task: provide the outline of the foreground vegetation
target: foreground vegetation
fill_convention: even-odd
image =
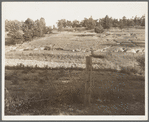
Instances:
[[[144,93],[145,81],[144,77],[132,74],[122,73],[115,70],[105,70],[93,71],[92,76],[94,83],[92,87],[92,97],[90,106],[84,106],[84,84],[86,81],[87,76],[85,71],[77,69],[66,69],[62,68],[53,70],[42,68],[17,68],[6,67],[5,80],[5,114],[8,115],[144,115],[144,106],[145,102]]]

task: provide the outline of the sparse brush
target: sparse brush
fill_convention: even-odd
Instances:
[[[32,73],[35,73],[35,68],[33,68],[29,71]]]
[[[22,73],[27,74],[29,71],[29,69],[24,69],[22,72]]]
[[[38,76],[34,76],[33,79],[34,81],[38,81],[39,77],[38,79]]]
[[[14,78],[13,79],[12,81],[11,81],[13,85],[18,85],[18,79]]]
[[[44,79],[40,78],[38,81],[38,83],[43,84],[46,82]]]
[[[9,90],[6,89],[5,92],[5,114],[7,114],[7,111],[9,115],[10,113],[8,112],[13,112],[11,111],[16,112],[17,112],[17,108],[25,103],[24,102],[22,99],[18,99],[20,98],[16,96],[12,96]]]
[[[136,59],[140,67],[144,70],[145,70],[145,56],[143,56],[136,58]]]
[[[62,77],[65,73],[65,71],[63,65],[62,67],[60,67],[59,73]]]
[[[25,75],[25,76],[22,77],[23,80],[26,81],[30,79],[29,77]]]
[[[57,101],[68,104],[82,104],[84,101],[83,97],[84,99],[84,84],[80,84],[80,83],[75,84],[75,86],[74,86],[73,82],[70,87],[70,84],[68,88],[67,86],[65,89],[60,92],[61,93],[56,95],[58,96],[56,101]]]
[[[134,67],[126,66],[128,67],[121,67],[121,70],[119,72],[124,73],[131,74],[129,73],[134,73],[134,74],[138,73],[138,70]]]

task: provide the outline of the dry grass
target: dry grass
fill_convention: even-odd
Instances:
[[[6,70],[5,75],[5,105],[5,115],[18,115],[22,114],[37,115],[60,115],[58,114],[68,115],[134,115],[138,114],[143,115],[144,113],[144,94],[145,96],[144,87],[145,83],[144,70],[145,61],[144,54],[140,53],[134,54],[130,53],[118,52],[116,53],[111,51],[112,49],[104,53],[106,59],[92,59],[93,63],[92,81],[95,83],[92,87],[92,95],[91,106],[83,106],[84,98],[84,84],[87,79],[87,74],[84,70],[86,66],[85,65],[85,56],[90,54],[90,52],[77,52],[73,53],[72,50],[75,49],[79,49],[83,50],[92,48],[95,49],[100,49],[105,47],[108,45],[114,45],[113,48],[117,48],[121,45],[116,45],[114,39],[118,41],[124,41],[127,34],[132,33],[136,33],[139,38],[143,40],[144,31],[141,29],[135,29],[126,29],[122,32],[119,30],[108,30],[104,32],[104,36],[100,36],[96,34],[90,32],[84,33],[80,32],[72,33],[63,32],[50,35],[43,38],[38,39],[28,43],[24,43],[21,48],[25,48],[31,46],[40,47],[45,45],[54,44],[56,45],[56,49],[60,47],[64,49],[63,51],[25,51],[21,52],[17,51],[12,52],[12,51],[6,52],[5,67]],[[140,48],[138,45],[136,48]],[[132,108],[134,104],[136,106]],[[132,37],[126,37],[129,38],[134,38]],[[137,74],[140,73],[141,75]]]
[[[53,111],[50,113],[44,111],[45,107],[47,108],[51,107],[56,108],[63,109],[65,105],[76,107],[75,110],[79,108],[82,112],[81,114],[94,114],[90,111],[87,113],[85,111],[86,107],[83,107],[82,105],[84,101],[84,84],[87,79],[86,72],[72,69],[68,70],[64,69],[55,70],[37,69],[35,70],[30,68],[30,70],[26,69],[23,70],[19,69],[14,70],[8,69],[6,69],[6,76],[9,77],[15,74],[13,72],[18,76],[14,79],[18,81],[18,83],[12,85],[12,79],[6,79],[6,90],[7,88],[6,97],[6,109],[5,113],[8,115],[13,114],[19,114],[28,113],[36,115],[38,114],[42,115],[51,114],[59,114]],[[95,105],[108,105],[106,106],[116,105],[117,107],[120,102],[131,104],[137,102],[144,104],[144,91],[143,93],[144,85],[144,79],[139,76],[135,76],[123,73],[110,71],[106,71],[93,71],[92,76],[92,81],[94,81],[94,84],[92,88],[92,96],[91,103],[94,108],[95,114],[109,114],[111,113],[101,113]],[[119,107],[119,114],[133,114],[130,109],[126,111]],[[144,108],[139,109],[143,112]],[[111,108],[110,111],[116,111]],[[67,109],[63,110],[68,113]],[[79,114],[78,112],[72,114]],[[138,90],[142,90],[139,93]],[[60,105],[64,105],[63,107]],[[112,114],[116,114],[112,112]]]
[[[10,54],[6,56],[5,64],[6,66],[29,67],[51,68],[62,68],[60,67],[69,68],[73,67],[78,68],[85,69],[85,63],[86,61],[85,54],[79,53],[63,53],[59,54],[58,52],[54,52],[53,54],[48,52],[44,53],[45,52],[39,52],[41,53],[35,52],[37,53],[22,53],[24,54],[18,53],[19,54],[15,53],[13,56],[13,53],[8,53]],[[131,53],[125,53],[121,52],[117,53],[112,52],[112,53],[107,52],[102,54],[106,57],[104,59],[92,58],[93,66],[94,69],[108,69],[117,70],[122,72],[135,73],[140,73],[144,74],[145,69],[143,68],[143,64],[139,64],[144,62],[142,59],[144,56],[144,54],[139,53],[135,54]]]

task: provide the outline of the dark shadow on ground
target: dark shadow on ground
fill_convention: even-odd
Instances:
[[[6,46],[15,45],[15,44],[12,40],[11,38],[5,38],[5,44]]]
[[[9,108],[6,107],[5,115],[18,115],[22,114],[37,115],[58,115],[63,113],[70,115],[145,115],[144,101],[145,97],[144,89],[144,80],[145,80],[143,76],[139,76],[132,74],[128,74],[124,72],[120,72],[116,70],[110,69],[93,69],[92,75],[94,78],[94,87],[92,92],[91,101],[91,105],[84,105],[84,94],[85,88],[84,83],[85,85],[86,80],[84,80],[85,76],[83,73],[80,78],[80,74],[86,69],[76,68],[54,68],[50,69],[46,68],[14,67],[5,67],[6,74],[5,77],[5,87],[10,93],[5,94],[7,99],[11,98],[13,102],[12,104],[9,100],[10,105],[15,103],[15,106]],[[71,79],[73,76],[72,82],[65,83],[66,81]],[[70,72],[70,76],[69,78],[68,72]],[[65,81],[64,83],[61,81]]]
[[[71,68],[43,68],[37,67],[35,68],[31,67],[27,67],[13,66],[5,66],[5,69],[14,70],[33,70],[31,69],[40,70],[69,70],[78,71],[82,71],[86,70],[83,68],[79,68],[75,67]],[[116,69],[109,69],[111,68],[103,69],[99,69],[93,68],[92,71],[105,71],[118,72]],[[97,63],[92,63],[95,64],[99,64]]]
[[[128,47],[134,47],[138,46],[141,47],[145,47],[145,44],[143,43],[135,43],[137,42],[133,43],[126,42],[124,43],[120,43],[114,44],[108,43],[110,44],[100,44],[102,45],[111,46],[115,46]]]
[[[77,36],[82,37],[87,36],[91,36],[92,37],[96,35],[94,34],[81,34],[79,35],[74,35]]]

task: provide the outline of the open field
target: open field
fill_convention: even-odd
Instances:
[[[43,38],[35,39],[32,41],[24,43],[20,45],[10,46],[5,46],[5,114],[8,115],[145,115],[145,66],[143,62],[145,61],[145,29],[135,29],[131,28],[122,30],[116,29],[110,29],[101,34],[98,34],[85,31],[81,32],[57,32],[47,35]],[[84,106],[84,85],[87,79],[85,68],[86,56],[91,55],[90,49],[91,47],[106,57],[104,59],[92,58],[93,64],[92,81],[94,81],[91,97],[92,97],[90,106]],[[44,50],[44,46],[55,45],[53,50]]]

